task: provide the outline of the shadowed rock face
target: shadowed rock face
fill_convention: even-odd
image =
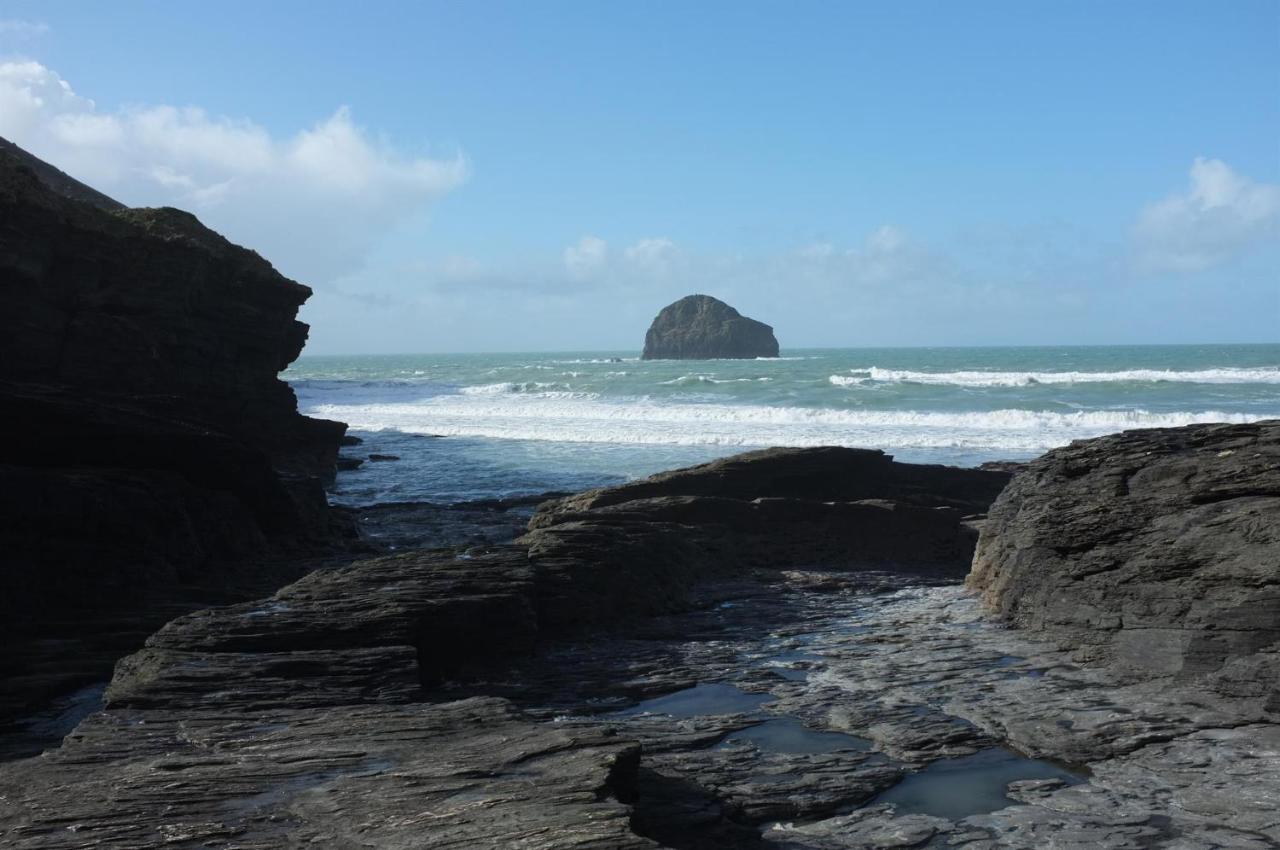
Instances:
[[[1129,432],[1081,442],[1048,453],[1021,471],[993,506],[979,543],[968,585],[980,591],[987,604],[1026,629],[1045,632],[1076,648],[1078,659],[1105,661],[1138,677],[1204,678],[1224,696],[1241,698],[1280,713],[1280,420],[1246,425],[1217,425]]]
[[[611,488],[595,490],[540,505],[522,542],[527,545],[537,575],[538,611],[544,622],[564,627],[612,622],[623,616],[680,610],[693,584],[707,578],[802,564],[821,564],[836,568],[900,570],[961,578],[970,564],[977,535],[965,518],[983,512],[1010,479],[1006,472],[899,463],[880,451],[833,447],[759,450]]]
[[[311,290],[278,274],[263,258],[222,238],[188,214],[174,209],[128,209],[7,143],[0,145],[0,409],[7,437],[0,444],[0,633],[63,640],[77,634],[111,630],[96,619],[129,609],[164,611],[180,587],[224,588],[230,581],[224,567],[248,556],[316,551],[334,537],[322,483],[332,471],[344,424],[300,417],[292,390],[276,375],[299,355],[309,330],[295,316]],[[67,684],[14,647],[0,667],[6,698],[0,700],[0,719],[24,687],[57,689]]]
[[[653,321],[646,335],[642,359],[748,359],[778,356],[779,347],[771,326],[743,316],[726,303],[707,295],[690,295],[664,308]]]

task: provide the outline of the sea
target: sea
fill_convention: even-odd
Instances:
[[[330,497],[345,505],[411,501],[448,503],[576,490],[612,484],[758,447],[834,445],[880,449],[903,461],[973,466],[988,461],[1029,459],[1070,441],[1132,429],[1216,422],[1244,423],[1280,416],[1280,344],[1173,346],[796,349],[770,360],[642,361],[634,351],[620,352],[303,356],[285,374],[305,414],[344,421],[364,443],[344,450],[353,456],[392,455],[395,461],[367,461],[357,470],[340,473]]]

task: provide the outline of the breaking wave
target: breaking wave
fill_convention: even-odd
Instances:
[[[1139,369],[1103,372],[1073,371],[1054,372],[1042,371],[968,371],[934,372],[888,369],[872,367],[850,369],[850,376],[832,375],[829,380],[833,385],[854,386],[867,382],[882,382],[950,385],[968,387],[1020,387],[1041,384],[1074,384],[1132,382],[1154,382],[1216,384],[1280,384],[1280,367],[1234,368],[1216,368],[1188,371]]]
[[[745,383],[760,383],[773,381],[771,377],[743,377],[719,379],[709,375],[699,374],[690,374],[659,382],[660,385],[674,385],[679,386],[693,384],[722,384]]]
[[[540,391],[525,385],[495,384],[416,400],[342,404],[318,403],[306,412],[345,421],[358,430],[396,430],[409,433],[589,443],[752,446],[775,445],[803,446],[836,445],[892,448],[965,448],[1012,452],[1038,452],[1078,439],[1135,428],[1167,427],[1214,422],[1246,423],[1264,418],[1250,414],[1204,411],[1151,412],[1144,410],[1101,410],[1066,412],[1012,409],[956,412],[901,410],[853,410],[764,405],[666,402],[649,398],[603,398],[595,394]]]

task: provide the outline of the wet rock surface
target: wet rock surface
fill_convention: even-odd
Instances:
[[[1280,480],[1280,421],[1244,425],[1216,425],[1126,432],[1053,450],[1019,473],[991,510],[968,582],[992,608],[1023,629],[1041,633],[1073,648],[1076,660],[1106,663],[1130,677],[1198,680],[1221,696],[1239,701],[1241,713],[1280,719]]]
[[[83,722],[60,750],[0,769],[0,826],[22,847],[191,846],[215,839],[247,847],[325,845],[502,847],[519,838],[532,847],[611,846],[842,848],[911,846],[1038,847],[1267,847],[1280,838],[1280,736],[1273,725],[1249,723],[1205,703],[1200,691],[1119,683],[1105,668],[1079,668],[1067,654],[994,623],[961,587],[897,574],[792,570],[706,588],[698,608],[607,635],[542,642],[539,651],[423,689],[403,627],[417,592],[364,617],[353,641],[285,610],[258,616],[282,619],[282,644],[367,643],[363,649],[248,652],[271,630],[244,624],[257,609],[237,613],[235,628],[175,627],[152,641],[161,650],[184,634],[221,634],[196,654],[155,664],[148,699],[126,664],[113,684],[109,710]],[[923,812],[893,796],[903,781],[932,772],[949,775]],[[256,675],[239,679],[204,673],[195,661],[245,669],[245,655],[257,655]],[[363,687],[339,691],[337,654],[348,655],[347,675]],[[294,598],[326,598],[317,585]],[[357,595],[345,584],[339,597],[349,606]],[[183,684],[166,692],[154,686],[157,679]]]
[[[777,357],[780,351],[772,327],[756,320],[745,317],[726,303],[707,295],[690,295],[663,308],[655,318],[646,334],[642,359],[697,359]]]
[[[1071,651],[989,616],[953,570],[931,560],[884,564],[875,541],[815,537],[813,520],[847,493],[884,511],[903,507],[947,517],[956,540],[973,539],[954,489],[904,487],[919,470],[898,470],[869,495],[855,486],[814,499],[794,498],[787,488],[818,486],[780,474],[791,464],[800,480],[822,471],[811,453],[771,454],[563,500],[541,508],[522,543],[389,555],[315,573],[263,600],[199,612],[170,623],[120,665],[100,711],[80,723],[59,750],[0,766],[0,831],[14,847],[470,847],[876,848],[880,847],[1261,848],[1280,844],[1280,735],[1275,724],[1241,711],[1240,701],[1188,681],[1138,679],[1117,668],[1081,662]],[[758,554],[725,543],[753,488],[789,508],[761,516],[772,542]],[[673,578],[656,592],[612,574],[639,570],[646,580]],[[580,617],[569,600],[615,612],[609,620]],[[860,454],[850,464],[883,462]]]
[[[360,705],[343,709],[269,710],[239,713],[190,711],[114,711],[92,716],[63,747],[43,757],[37,771],[0,770],[0,822],[7,847],[77,848],[88,847],[329,847],[434,848],[523,847],[641,848],[657,846],[631,832],[622,780],[637,757],[635,744],[529,722],[501,700],[474,699],[439,705]],[[562,839],[565,826],[572,825],[572,844]]]

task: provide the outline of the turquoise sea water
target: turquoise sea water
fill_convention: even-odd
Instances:
[[[788,350],[778,359],[739,361],[640,361],[634,352],[303,357],[286,373],[305,413],[345,421],[367,442],[351,452],[399,455],[399,462],[373,463],[341,476],[333,498],[355,504],[389,500],[451,501],[596,486],[759,446],[836,444],[880,448],[903,460],[970,465],[993,459],[1024,459],[1075,439],[1135,428],[1280,417],[1280,344],[1235,346],[853,349]]]

